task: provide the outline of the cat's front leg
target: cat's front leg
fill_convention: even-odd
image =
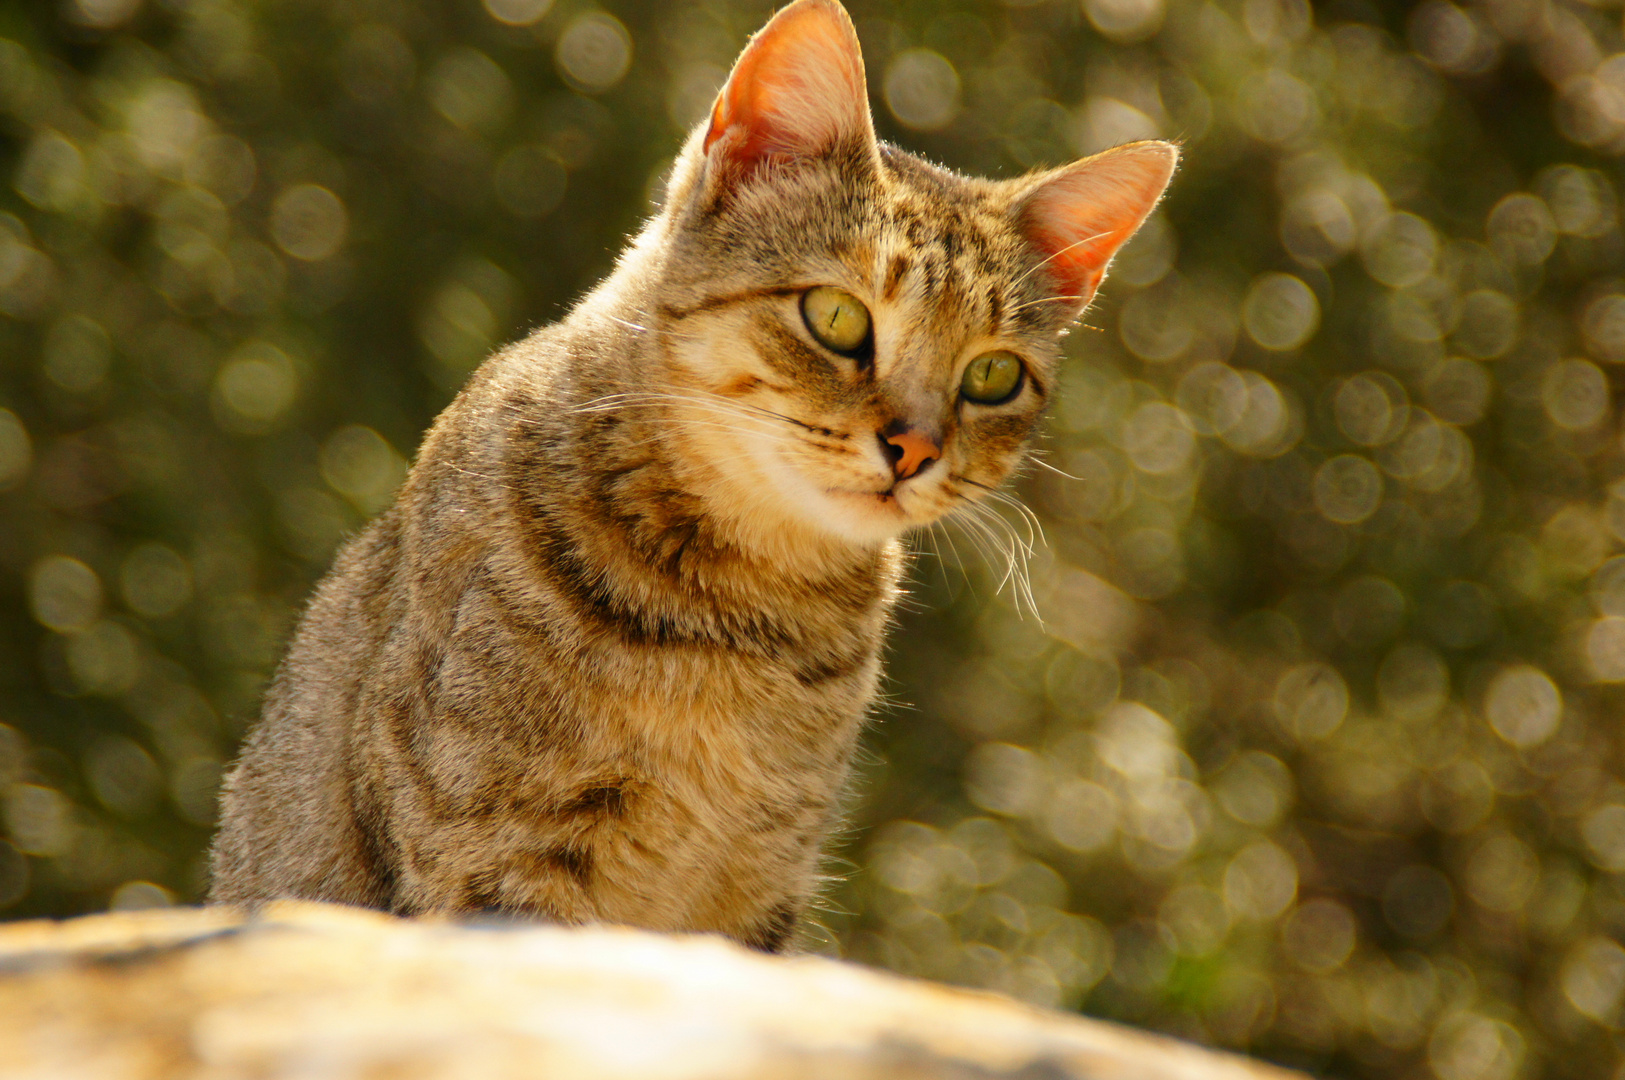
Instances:
[[[598,870],[595,850],[588,841],[559,837],[533,837],[505,842],[487,830],[464,826],[408,846],[403,853],[410,868],[401,881],[400,906],[404,913],[466,917],[496,914],[514,918],[568,924],[596,921],[600,916],[593,895]]]
[[[773,907],[742,935],[741,942],[751,948],[771,954],[781,953],[791,945],[807,899],[798,897],[786,899]]]
[[[419,825],[403,843],[402,906],[410,911],[465,915],[499,912],[518,917],[571,924],[615,918],[605,908],[604,897],[626,887],[614,851],[625,844],[629,815],[639,798],[639,782],[616,772],[578,776],[543,790],[525,790],[522,778],[497,769],[473,787],[485,797],[450,803],[423,798],[421,771],[414,791],[405,791],[396,816]]]

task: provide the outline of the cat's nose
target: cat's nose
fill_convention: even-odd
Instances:
[[[923,471],[931,461],[940,459],[942,455],[940,446],[930,439],[915,432],[906,430],[889,436],[883,435],[883,449],[890,459],[896,478],[902,480],[912,477]]]

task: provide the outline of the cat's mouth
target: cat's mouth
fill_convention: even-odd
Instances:
[[[886,488],[866,490],[839,488],[826,488],[826,493],[832,495],[855,497],[878,502],[882,504],[895,504],[898,496],[898,485],[894,484]]]
[[[900,500],[900,485],[894,484],[884,489],[873,489],[825,488],[826,495],[851,504],[855,503],[869,511],[877,510],[889,516],[906,519],[910,516]]]

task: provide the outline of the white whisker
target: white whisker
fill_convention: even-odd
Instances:
[[[976,505],[968,503],[953,515],[957,523],[966,529],[966,535],[986,563],[991,564],[998,562],[995,553],[1002,553],[1003,549],[998,543],[997,538],[980,518],[969,512]],[[995,591],[1003,588],[1002,580]],[[959,517],[961,510],[966,513]]]
[[[680,332],[668,327],[650,327],[613,315],[608,315],[607,318],[611,321],[641,333],[652,334],[658,334],[665,337],[687,340],[703,340],[704,335]]]
[[[818,426],[781,413],[745,402],[730,401],[702,391],[686,393],[660,392],[628,393],[609,395],[586,402],[574,407],[575,412],[611,412],[623,407],[679,403],[714,409],[742,417],[770,418],[821,434],[826,430]]]
[[[1018,278],[1012,283],[1012,287],[1019,285],[1034,273],[1074,248],[1078,247],[1103,237],[1107,234],[1103,232],[1086,237],[1059,249],[1041,261]]]
[[[966,527],[969,535],[991,543],[1006,562],[1006,570],[998,584],[997,592],[1009,584],[1018,610],[1025,604],[1036,618],[1040,618],[1027,564],[1035,556],[1037,543],[1043,542],[1042,524],[1031,511],[1011,496],[959,476],[999,502],[1020,512],[1023,529],[1028,533],[1024,538],[1013,524],[989,506],[972,500],[962,495],[963,503],[950,517]],[[983,556],[993,561],[987,551],[983,547]]]
[[[968,573],[962,555],[958,550],[950,531],[944,525],[942,536],[948,543],[962,577],[967,577]],[[932,523],[934,528],[942,522]]]
[[[1044,304],[1068,301],[1080,302],[1090,298],[1080,295],[1057,295],[1044,297],[1019,304],[1012,308],[1009,313],[1013,315],[1027,308]]]
[[[971,511],[973,517],[993,539],[999,552],[1006,557],[1007,562],[1006,571],[998,586],[998,590],[1002,591],[1006,584],[1010,583],[1017,571],[1018,559],[1025,549],[1009,524],[988,508],[980,504],[969,504],[967,508]],[[994,527],[995,523],[1005,531],[1002,538],[998,529]]]
[[[1034,452],[1030,452],[1028,459],[1032,464],[1068,479],[1081,482],[1086,482],[1083,478],[1075,476],[1045,462],[1036,456]]]
[[[1042,522],[1032,510],[1012,495],[1001,491],[989,492],[989,497],[1015,510],[1022,519],[1026,532],[1029,555],[1040,545],[1047,546],[1047,538],[1044,534]]]

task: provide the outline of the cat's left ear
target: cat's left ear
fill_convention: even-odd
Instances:
[[[1039,177],[1035,186],[1020,197],[1016,207],[1018,226],[1044,259],[1044,268],[1057,288],[1056,300],[1067,302],[1075,318],[1089,305],[1115,253],[1131,238],[1158,203],[1179,161],[1179,148],[1171,142],[1147,141],[1116,147]]]
[[[859,41],[849,16],[836,0],[797,0],[778,13],[746,46],[716,101],[701,149],[717,168],[736,177],[748,177],[767,164],[824,156],[841,151],[872,157],[877,153]]]

